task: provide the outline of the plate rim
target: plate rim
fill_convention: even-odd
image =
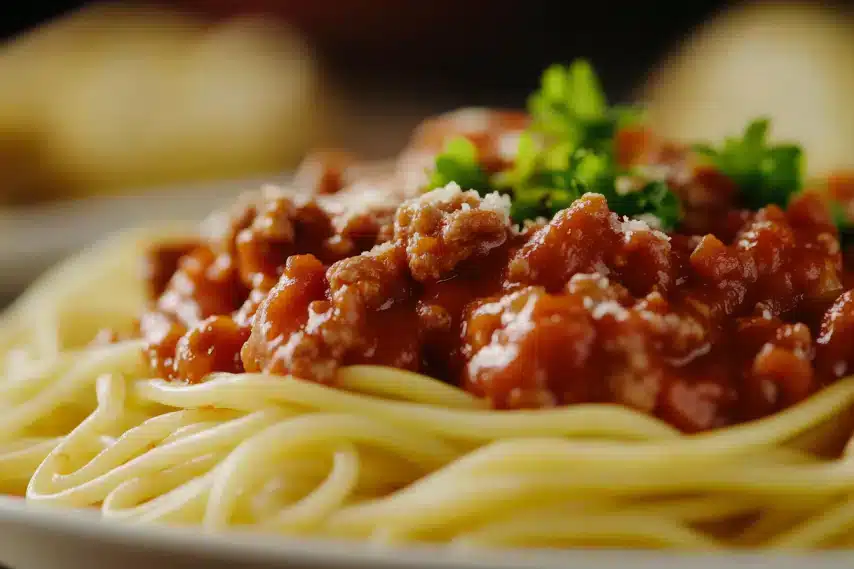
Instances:
[[[133,547],[144,543],[145,549],[215,560],[239,559],[245,562],[275,565],[285,562],[303,564],[307,567],[398,569],[548,569],[552,568],[597,569],[631,567],[635,569],[683,569],[689,564],[694,569],[730,569],[743,567],[753,569],[801,569],[816,567],[822,569],[842,569],[854,565],[854,551],[797,552],[738,552],[726,551],[709,553],[664,551],[658,552],[627,550],[466,550],[434,545],[417,545],[401,547],[386,547],[368,543],[319,538],[292,537],[234,532],[210,533],[191,528],[151,524],[140,524],[102,518],[94,511],[32,504],[20,497],[0,496],[0,522],[24,526],[32,530],[118,546]]]

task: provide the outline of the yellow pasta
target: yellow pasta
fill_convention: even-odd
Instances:
[[[854,379],[842,380],[798,405],[766,419],[697,435],[684,435],[659,420],[620,406],[589,404],[539,411],[492,411],[465,392],[422,375],[369,365],[341,369],[337,389],[289,377],[216,374],[200,384],[184,385],[148,377],[137,340],[100,347],[80,347],[74,326],[115,325],[117,313],[131,319],[144,303],[128,261],[138,254],[138,238],[124,238],[75,258],[47,276],[4,317],[2,333],[6,367],[0,385],[0,489],[35,503],[99,510],[114,523],[156,523],[197,526],[204,531],[244,531],[353,538],[387,544],[432,541],[458,548],[608,546],[696,549],[758,547],[795,549],[831,546],[849,540],[854,524],[854,461],[847,455],[829,459],[812,451],[823,442],[807,435],[828,432],[827,425],[844,424],[854,405]],[[35,306],[39,310],[25,320],[20,316]],[[99,292],[79,297],[89,285]]]

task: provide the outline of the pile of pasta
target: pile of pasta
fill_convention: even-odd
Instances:
[[[0,492],[24,496],[30,503],[99,510],[107,521],[197,526],[205,531],[244,530],[274,534],[325,536],[397,545],[412,542],[441,542],[453,547],[549,547],[602,546],[707,549],[740,547],[789,548],[854,546],[854,457],[845,446],[851,432],[854,380],[843,380],[793,408],[757,422],[687,437],[661,421],[619,406],[590,404],[535,411],[493,411],[461,390],[426,377],[394,369],[364,366],[344,368],[332,388],[291,377],[216,374],[193,386],[150,378],[137,339],[99,346],[87,343],[100,327],[129,330],[144,304],[144,291],[135,269],[143,246],[162,231],[125,234],[81,254],[45,275],[3,318],[0,336],[4,365],[0,382]]]

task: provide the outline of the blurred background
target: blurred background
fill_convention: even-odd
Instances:
[[[729,2],[701,0],[686,2],[550,2],[543,0],[181,0],[153,2],[33,2],[4,4],[0,25],[0,305],[9,300],[48,263],[108,232],[152,218],[203,216],[217,199],[228,199],[239,185],[220,181],[272,177],[292,169],[311,147],[345,147],[369,159],[391,157],[403,147],[413,127],[426,116],[463,106],[522,107],[546,65],[585,56],[593,62],[612,101],[647,102],[654,128],[675,139],[714,139],[739,131],[748,119],[760,114],[772,116],[774,136],[800,140],[807,149],[811,174],[854,167],[854,20],[849,2]]]

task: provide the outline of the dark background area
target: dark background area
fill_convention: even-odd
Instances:
[[[537,0],[434,0],[426,3],[415,0],[309,1],[241,0],[187,0],[163,2],[217,17],[243,12],[264,12],[286,20],[305,32],[324,62],[340,81],[353,84],[386,82],[395,90],[413,93],[440,93],[446,106],[465,104],[520,105],[543,68],[550,63],[584,55],[593,61],[611,97],[626,98],[660,57],[698,24],[733,2],[698,0],[686,2],[613,2],[603,1],[569,2]],[[81,2],[6,3],[0,16],[0,33],[5,38],[85,4]]]

